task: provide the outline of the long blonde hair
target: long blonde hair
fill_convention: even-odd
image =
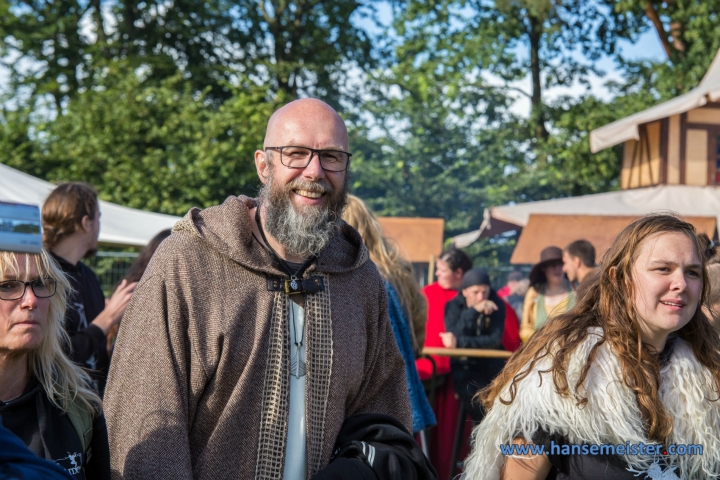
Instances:
[[[98,413],[102,410],[100,398],[89,388],[90,378],[87,373],[69,359],[64,350],[70,344],[69,337],[65,330],[64,325],[67,298],[72,289],[68,280],[57,263],[44,249],[41,254],[25,254],[6,252],[0,252],[0,281],[8,275],[19,276],[23,268],[27,273],[33,265],[41,278],[52,278],[57,282],[56,293],[50,299],[45,335],[38,347],[28,354],[28,369],[40,382],[50,402],[66,413],[73,403],[78,403],[91,412]]]
[[[425,300],[414,277],[412,264],[400,256],[396,247],[389,242],[383,235],[381,226],[377,219],[361,199],[353,195],[348,195],[348,202],[343,214],[343,219],[359,232],[370,254],[370,258],[376,265],[382,277],[392,285],[397,292],[402,307],[412,325],[413,348],[417,352],[421,349],[424,343],[424,328],[427,316]]]

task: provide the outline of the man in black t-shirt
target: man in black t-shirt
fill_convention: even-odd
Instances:
[[[124,280],[106,304],[99,282],[92,270],[79,260],[95,253],[97,249],[100,224],[100,215],[97,194],[89,185],[82,183],[66,183],[58,186],[48,197],[42,209],[43,236],[44,244],[69,278],[74,291],[68,298],[65,328],[70,336],[72,349],[71,356],[74,361],[91,370],[94,386],[98,393],[103,393],[109,367],[106,336],[111,327],[119,323],[137,283],[127,284]]]

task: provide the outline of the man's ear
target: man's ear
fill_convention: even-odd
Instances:
[[[86,216],[83,216],[80,223],[80,227],[82,228],[84,232],[89,232],[90,230],[90,224],[92,221],[88,215],[84,215]]]
[[[584,265],[581,260],[580,257],[572,257],[572,260],[574,265],[576,269],[578,269],[582,266],[584,266]]]
[[[256,150],[254,157],[255,164],[257,173],[261,182],[263,185],[267,183],[267,179],[269,175],[269,170],[270,166],[268,163],[267,155],[266,151],[262,150]]]

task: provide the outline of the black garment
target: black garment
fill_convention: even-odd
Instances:
[[[70,337],[72,349],[71,356],[72,360],[89,370],[93,381],[93,387],[102,397],[109,369],[109,358],[107,352],[106,336],[99,327],[90,323],[101,313],[105,306],[105,299],[98,280],[93,271],[80,261],[75,266],[53,253],[53,258],[58,262],[62,270],[68,277],[74,291],[68,298],[65,322],[65,328]]]
[[[460,293],[446,304],[444,316],[446,331],[453,333],[457,339],[457,348],[494,349],[503,350],[502,341],[506,315],[505,304],[495,291],[491,289],[489,298],[499,309],[488,316],[466,305],[465,297]],[[478,390],[488,385],[497,374],[501,371],[505,364],[505,359],[477,358],[456,359],[452,358],[451,365],[454,388],[473,420],[479,422],[484,415],[478,402],[473,402],[472,398]]]
[[[580,454],[572,455],[548,454],[548,458],[552,466],[551,470],[545,480],[638,480],[634,473],[628,471],[627,466],[620,457],[611,455],[584,455]],[[550,452],[552,441],[556,445],[571,445],[566,436],[558,434],[550,435],[540,428],[533,436],[533,443],[544,446],[546,452]]]
[[[336,440],[334,453],[328,466],[314,476],[312,480],[437,480],[437,474],[411,434],[407,432],[401,422],[390,416],[379,414],[362,414],[346,418]]]
[[[4,426],[18,437],[30,450],[41,458],[54,461],[69,473],[74,480],[110,479],[110,463],[108,439],[104,416],[100,414],[94,418],[92,439],[87,455],[82,450],[82,443],[69,417],[50,402],[41,384],[33,377],[29,382],[21,396],[8,402],[0,402],[0,418]]]
[[[7,480],[70,480],[72,479],[67,472],[56,464],[38,457],[29,450],[20,440],[17,436],[2,426],[0,421],[0,479]]]

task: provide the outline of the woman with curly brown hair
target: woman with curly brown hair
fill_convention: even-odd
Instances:
[[[707,302],[707,246],[691,225],[672,215],[650,215],[637,220],[622,231],[605,255],[601,273],[572,310],[553,318],[509,361],[505,369],[481,395],[489,414],[474,432],[474,449],[466,463],[465,479],[668,479],[703,479],[720,477],[720,344],[701,306]],[[702,455],[673,455],[672,445],[702,445]]]

